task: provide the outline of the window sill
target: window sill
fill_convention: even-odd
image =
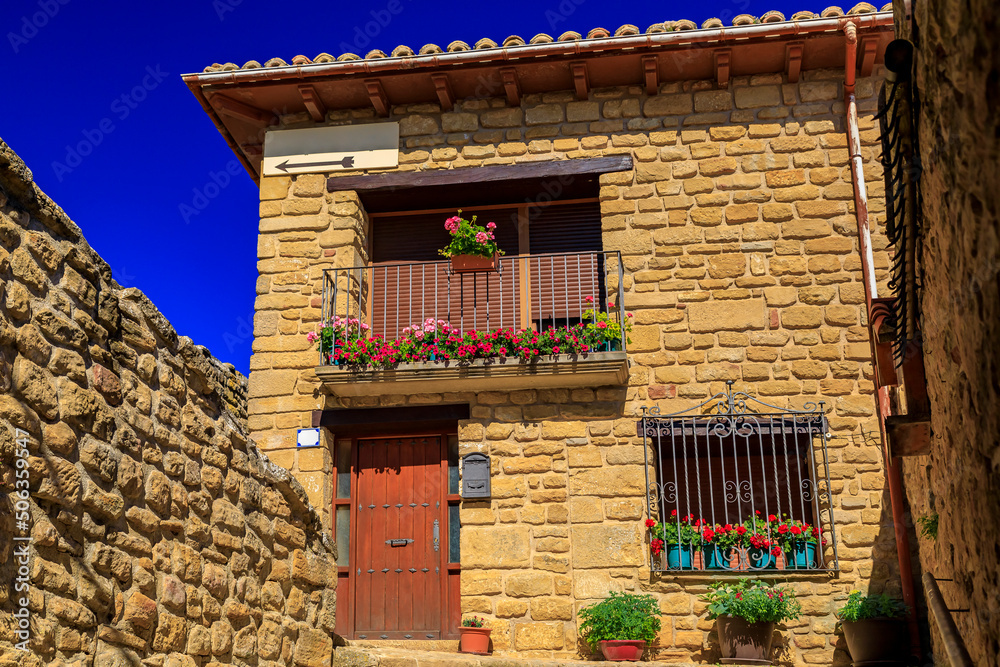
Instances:
[[[339,396],[372,396],[392,394],[409,394],[480,391],[507,391],[535,388],[570,388],[625,385],[628,379],[628,363],[626,351],[615,351],[546,357],[530,363],[522,363],[517,357],[506,357],[463,364],[453,361],[401,364],[391,369],[367,370],[354,370],[337,366],[320,366],[315,369],[316,374],[330,393]]]

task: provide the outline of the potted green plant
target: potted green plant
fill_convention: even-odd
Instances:
[[[496,224],[490,221],[484,226],[477,224],[475,215],[469,220],[462,218],[460,209],[457,215],[446,219],[444,226],[451,236],[451,241],[447,246],[439,251],[442,256],[450,258],[453,272],[460,273],[495,270],[498,256],[504,254],[496,242],[494,232]]]
[[[578,614],[581,619],[580,633],[595,654],[600,649],[606,659],[610,661],[635,661],[640,659],[648,643],[654,640],[661,626],[659,605],[653,595],[643,595],[624,592],[611,592],[608,598],[580,610]]]
[[[837,612],[854,665],[860,667],[864,665],[905,665],[909,656],[909,639],[905,619],[908,609],[902,602],[886,595],[864,595],[857,589],[850,593],[846,602]]]
[[[701,548],[702,540],[700,532],[701,520],[695,520],[693,515],[679,516],[676,509],[671,511],[671,518],[663,522],[658,522],[652,519],[645,521],[651,535],[650,546],[653,556],[658,558],[665,548],[668,569],[692,569],[692,554]]]
[[[749,543],[748,558],[750,566],[755,569],[773,569],[777,567],[776,557],[781,553],[781,549],[777,542],[776,536],[773,532],[771,521],[778,518],[771,514],[766,520],[758,509],[747,518],[744,524],[748,532],[747,539]]]
[[[481,655],[487,655],[489,652],[489,647],[491,628],[485,627],[485,619],[477,616],[471,616],[463,619],[460,629],[460,652]]]
[[[817,549],[819,541],[819,532],[818,528],[807,523],[789,518],[777,519],[772,514],[772,533],[784,554],[786,569],[808,569],[817,567]]]
[[[702,526],[701,535],[702,540],[701,545],[705,569],[730,569],[733,551],[748,544],[745,526],[729,524],[716,524],[712,526],[706,524]]]
[[[722,664],[769,664],[775,623],[797,619],[802,609],[791,589],[778,587],[759,580],[750,580],[743,578],[735,582],[720,582],[709,586],[709,592],[700,597],[708,603],[709,619],[716,619]]]

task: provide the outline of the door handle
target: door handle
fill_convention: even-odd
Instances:
[[[406,546],[414,541],[413,539],[391,539],[384,542],[392,548],[398,547],[402,547]]]
[[[437,552],[439,551],[440,535],[440,527],[438,519],[434,519],[433,526],[433,550]]]

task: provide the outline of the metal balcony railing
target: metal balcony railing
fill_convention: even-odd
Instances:
[[[622,288],[623,265],[620,253],[600,251],[499,257],[496,270],[470,273],[454,273],[450,260],[410,263],[389,263],[349,268],[326,269],[323,274],[322,299],[322,324],[328,325],[338,318],[352,323],[338,330],[337,335],[347,338],[376,336],[389,341],[401,336],[405,328],[423,324],[429,319],[446,321],[457,332],[533,329],[540,332],[550,327],[569,327],[581,322],[586,310],[607,314],[615,322],[625,322]],[[626,338],[623,326],[619,349],[625,350]]]
[[[651,569],[655,572],[717,574],[775,570],[810,572],[839,570],[836,537],[833,527],[831,488],[826,440],[828,431],[822,403],[806,405],[803,411],[786,410],[762,402],[742,392],[734,392],[729,380],[727,390],[690,409],[669,415],[660,415],[658,409],[644,409],[637,431],[646,444],[648,508],[650,520]]]

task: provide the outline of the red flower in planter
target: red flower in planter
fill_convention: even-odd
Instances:
[[[648,519],[644,522],[647,528],[651,528],[655,526],[656,525],[656,521],[652,519]]]
[[[746,533],[746,529],[744,526],[740,525],[741,526],[737,526],[736,531],[740,536],[744,535]]]
[[[653,539],[650,544],[651,550],[654,555],[659,555],[663,549],[664,541],[660,539]]]
[[[778,519],[777,518],[774,514],[770,514],[768,517],[768,521],[770,522],[774,522]]]

